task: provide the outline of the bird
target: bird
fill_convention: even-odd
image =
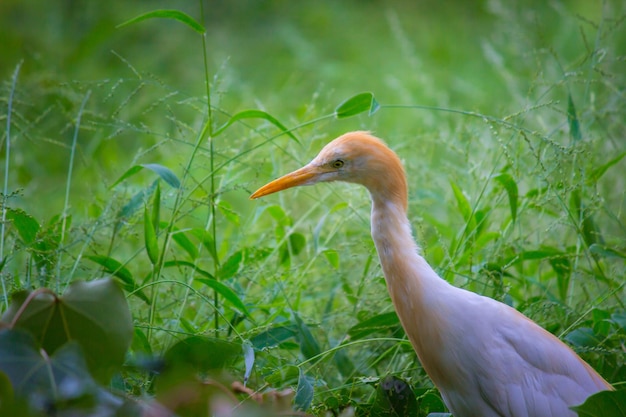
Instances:
[[[365,131],[348,132],[328,143],[310,163],[261,187],[249,197],[255,199],[290,188],[325,182],[340,181],[359,184],[366,187],[371,197],[371,233],[389,293],[397,314],[422,366],[439,391],[446,406],[455,417],[575,417],[576,413],[568,407],[582,404],[591,394],[614,388],[569,347],[555,336],[512,307],[491,298],[454,286],[439,276],[424,258],[413,236],[407,214],[408,204],[408,187],[406,174],[400,158],[380,139]]]

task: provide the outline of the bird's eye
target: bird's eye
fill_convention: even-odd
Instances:
[[[344,166],[344,161],[340,159],[337,159],[331,163],[331,166],[334,168],[340,168]]]

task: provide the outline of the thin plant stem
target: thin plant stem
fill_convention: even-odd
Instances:
[[[69,207],[69,200],[74,161],[77,143],[78,134],[80,129],[82,115],[83,115],[86,104],[91,94],[91,90],[88,90],[82,102],[78,112],[72,141],[68,171],[66,183],[65,197],[62,218],[62,224],[60,242],[62,246],[65,237]],[[56,289],[57,293],[60,292],[62,250],[59,248],[57,264],[57,272]]]
[[[5,174],[4,179],[2,201],[2,218],[0,224],[0,263],[4,262],[4,251],[5,229],[7,209],[8,189],[8,184],[10,160],[10,148],[11,138],[10,134],[11,124],[12,107],[15,89],[17,82],[17,78],[23,61],[20,61],[17,65],[12,77],[10,94],[8,101],[7,117],[6,140]],[[3,295],[5,306],[8,310],[8,296],[5,276],[4,272],[0,271],[0,280],[2,285]]]

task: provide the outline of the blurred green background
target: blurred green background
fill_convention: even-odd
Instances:
[[[598,74],[579,72],[580,60],[601,41],[598,59],[604,60],[608,78],[620,82],[624,68],[617,68],[626,48],[626,36],[617,16],[624,15],[624,3],[619,1],[427,1],[252,1],[206,2],[203,17],[197,1],[138,1],[126,2],[6,0],[0,4],[0,75],[4,83],[4,111],[12,72],[21,61],[14,111],[14,157],[10,181],[13,188],[24,187],[26,199],[44,198],[55,205],[55,194],[63,190],[73,120],[85,91],[92,89],[84,129],[92,122],[91,133],[79,135],[80,158],[76,168],[95,186],[103,176],[108,182],[140,151],[158,143],[153,133],[175,132],[173,118],[182,119],[190,126],[201,116],[182,101],[202,96],[205,90],[201,37],[176,21],[156,20],[117,29],[118,24],[141,13],[159,8],[178,8],[205,24],[214,105],[228,113],[259,106],[291,126],[332,110],[344,98],[361,91],[370,91],[384,104],[417,104],[476,111],[501,117],[552,99],[561,101],[561,112],[569,89],[575,99],[589,100],[584,78]],[[455,127],[455,117],[435,112],[398,111],[355,126],[376,130],[381,136],[397,135],[414,136]],[[354,126],[353,121],[330,126],[330,137]],[[170,94],[177,109],[154,111]],[[77,183],[76,196],[85,196]],[[134,129],[138,124],[147,128],[142,132]]]

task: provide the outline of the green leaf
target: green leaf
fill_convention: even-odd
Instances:
[[[144,168],[140,165],[136,165],[132,167],[131,167],[110,186],[111,189],[115,187],[117,185],[122,182],[126,179],[136,174],[142,170]]]
[[[198,250],[196,246],[191,241],[184,232],[177,229],[178,228],[173,227],[170,235],[172,238],[190,257],[193,260],[197,259],[198,255]],[[167,228],[167,223],[165,222],[161,222],[161,228]]]
[[[116,216],[116,230],[120,229],[121,227],[140,207],[145,206],[145,202],[147,201],[149,196],[153,193],[156,188],[158,181],[154,181],[150,186],[145,188],[141,190],[131,197],[130,201],[120,209]]]
[[[251,110],[245,110],[238,113],[234,115],[222,126],[215,132],[214,131],[214,136],[218,136],[220,134],[234,123],[241,120],[248,119],[264,119],[278,128],[285,134],[298,143],[299,142],[295,135],[279,121],[274,117],[268,113],[264,111],[256,109]]]
[[[145,168],[150,170],[156,173],[167,183],[174,188],[180,188],[180,181],[176,175],[168,168],[162,165],[158,164],[143,164],[139,165],[136,165],[127,170],[118,180],[114,182],[110,188],[113,188],[121,182],[143,170]]]
[[[159,182],[157,184],[153,199],[153,203],[151,216],[152,226],[156,234],[159,234],[160,223],[161,191]]]
[[[158,164],[142,164],[141,166],[145,168],[149,169],[156,173],[167,183],[174,188],[180,188],[181,183],[177,176],[168,168],[162,165]]]
[[[568,342],[577,347],[588,348],[594,348],[599,346],[602,344],[602,340],[595,334],[592,328],[585,327],[581,327],[572,331],[563,338]]]
[[[249,317],[250,315],[244,303],[236,294],[231,288],[220,282],[216,280],[212,279],[208,279],[198,278],[196,281],[204,284],[214,290],[221,295],[224,299],[228,301],[237,309],[244,314]]]
[[[150,301],[143,291],[137,289],[138,287],[130,271],[118,261],[109,257],[97,255],[88,255],[84,257],[98,264],[104,268],[105,272],[120,279],[124,290],[138,297],[144,301],[149,305]]]
[[[622,152],[616,157],[610,160],[606,163],[596,168],[589,174],[588,178],[588,182],[592,184],[598,181],[605,173],[608,169],[622,160],[626,156],[626,152]]]
[[[314,389],[309,377],[300,369],[300,375],[299,373],[298,383],[294,400],[294,405],[297,410],[306,411],[310,406],[314,396]]]
[[[122,365],[133,335],[133,324],[129,308],[123,293],[113,280],[103,279],[89,282],[78,281],[71,284],[62,297],[43,291],[36,294],[24,305],[29,295],[25,292],[15,293],[9,308],[2,317],[2,321],[13,324],[13,328],[29,330],[42,348],[51,354],[69,341],[77,341],[81,347],[92,375],[100,382],[107,383],[111,377]]]
[[[583,404],[576,406],[570,408],[578,413],[578,417],[626,417],[626,390],[622,389],[623,390],[609,391],[601,391],[587,398]]]
[[[215,279],[213,275],[206,271],[202,269],[192,262],[180,260],[170,260],[163,263],[164,268],[169,267],[178,267],[182,266],[191,268],[198,273],[203,276],[211,280]]]
[[[31,334],[20,330],[5,329],[0,332],[0,370],[9,378],[16,394],[20,397],[33,399],[40,404],[45,403],[49,406],[55,403],[70,400],[75,400],[86,395],[95,393],[99,388],[89,373],[79,345],[74,342],[66,343],[52,355],[40,350]],[[36,403],[32,401],[32,406],[37,407]]]
[[[210,232],[203,229],[198,228],[190,229],[190,233],[197,238],[200,242],[208,251],[210,255],[215,263],[219,264],[219,259],[216,251],[216,247],[214,239]]]
[[[294,255],[298,255],[306,245],[306,238],[303,234],[299,233],[291,233],[289,236],[289,243],[291,251]]]
[[[626,259],[626,253],[618,251],[614,248],[609,247],[605,245],[602,245],[595,243],[589,247],[590,252],[597,255],[604,257],[613,258],[619,258]]]
[[[215,338],[203,336],[192,336],[179,341],[169,348],[164,355],[164,359],[168,369],[185,368],[190,371],[195,373],[199,372],[202,373],[217,369],[222,369],[226,367],[238,356],[241,351],[241,346],[232,342]]]
[[[518,202],[518,196],[519,196],[517,184],[516,183],[511,175],[507,173],[500,173],[494,177],[504,188],[506,191],[508,196],[512,220],[514,222],[516,221]]]
[[[224,263],[221,268],[218,276],[220,280],[224,280],[228,279],[232,277],[239,272],[243,264],[243,254],[242,249],[232,254]]]
[[[327,249],[322,252],[326,259],[334,269],[338,269],[339,267],[339,255],[337,251],[332,249]]]
[[[348,334],[351,340],[356,340],[361,339],[373,333],[382,332],[395,331],[400,325],[399,318],[395,312],[390,312],[373,316],[359,323],[348,330]]]
[[[467,224],[467,228],[468,232],[473,231],[476,226],[475,220],[472,214],[472,209],[470,203],[461,190],[454,182],[450,182],[453,192],[454,196],[456,200],[459,211]]]
[[[133,24],[149,19],[156,18],[164,18],[178,21],[186,25],[198,33],[203,35],[206,31],[205,28],[190,16],[180,11],[176,10],[159,9],[139,15],[116,26],[116,28],[119,28]]]
[[[567,118],[569,124],[570,136],[574,141],[578,141],[582,139],[582,134],[580,128],[580,124],[577,115],[576,110],[571,94],[568,94],[568,99]]]
[[[13,225],[16,229],[20,237],[26,246],[32,245],[35,241],[40,228],[40,226],[36,219],[21,209],[11,209],[9,208],[6,213],[6,219],[12,221]]]
[[[579,226],[581,230],[583,239],[587,246],[590,247],[594,244],[604,244],[604,239],[599,228],[595,222],[591,214],[589,209],[587,209],[582,201],[581,191],[578,189],[572,191],[570,198],[570,206],[575,215],[574,219],[577,223],[580,222]]]
[[[144,214],[144,229],[145,245],[148,256],[152,264],[155,265],[158,263],[159,256],[159,252],[158,243],[152,220],[150,217],[147,207],[145,207]]]
[[[305,358],[310,359],[318,356],[321,352],[320,346],[315,338],[309,328],[299,316],[296,312],[293,312],[293,316],[298,332],[298,340],[300,344],[300,349]]]
[[[285,341],[291,338],[295,338],[299,332],[295,325],[280,325],[282,326],[273,327],[254,336],[250,341],[256,348],[261,350],[267,348],[278,346]]]
[[[371,92],[365,92],[353,96],[342,102],[335,110],[335,117],[339,119],[349,117],[368,111],[370,116],[374,114],[380,107],[379,103],[376,100]]]

